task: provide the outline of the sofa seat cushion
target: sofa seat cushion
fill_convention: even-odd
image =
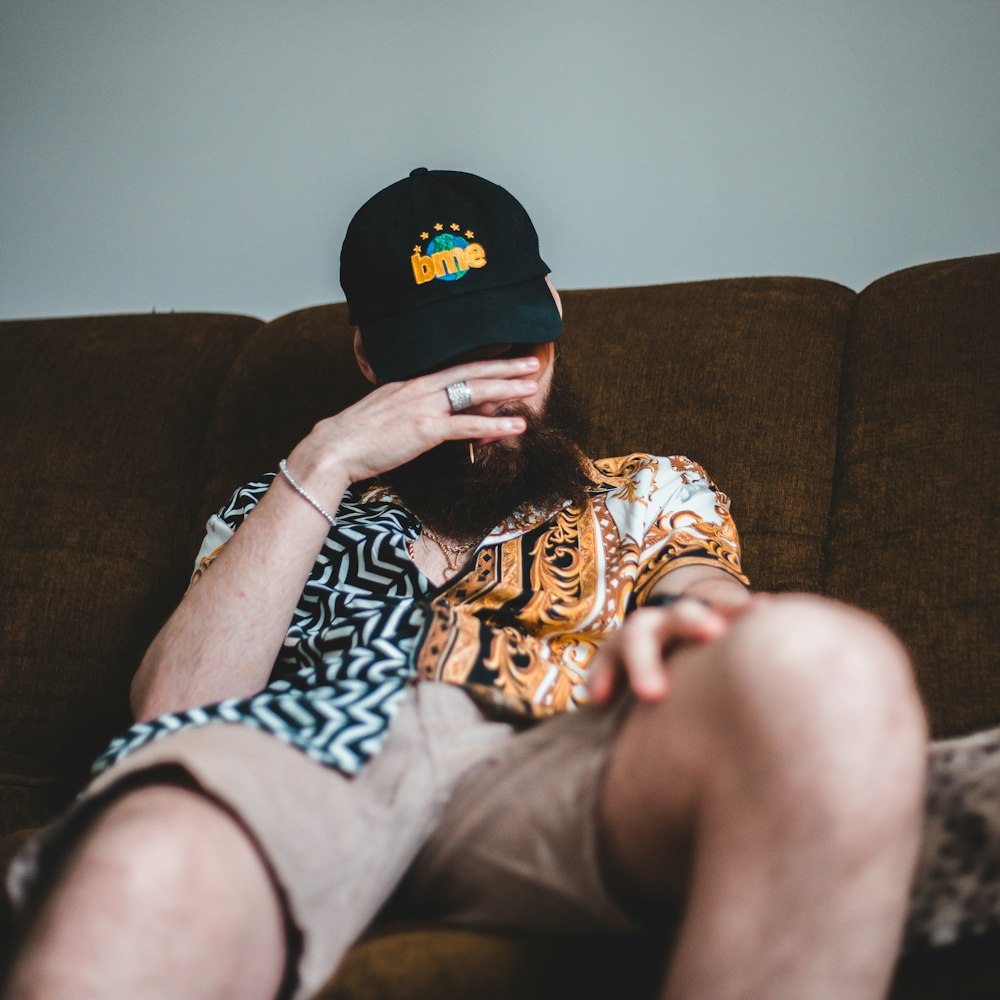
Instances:
[[[373,935],[357,944],[316,1000],[464,1000],[605,1000],[608,996],[628,1000],[654,1000],[658,995],[670,945],[653,935],[526,936],[514,933],[416,927]],[[951,947],[919,949],[905,954],[898,965],[888,1000],[939,1000],[954,997],[964,1000],[996,1000],[996,955],[1000,949],[1000,933],[992,932],[964,939]]]

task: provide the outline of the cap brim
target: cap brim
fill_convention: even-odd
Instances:
[[[544,343],[558,339],[562,330],[562,321],[552,293],[543,276],[525,282],[473,292],[362,325],[361,332],[368,360],[380,381],[396,381],[411,378],[438,368],[450,359],[476,348],[498,344]]]

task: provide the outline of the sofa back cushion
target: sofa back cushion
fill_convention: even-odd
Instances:
[[[4,322],[0,326],[0,425],[8,429],[0,438],[2,552],[0,670],[0,756],[28,758],[40,772],[50,768],[78,784],[109,735],[128,724],[128,683],[149,641],[172,608],[189,570],[191,533],[200,492],[197,477],[204,437],[218,386],[242,340],[260,321],[238,316],[144,315]]]
[[[276,469],[278,464],[321,418],[340,411],[363,396],[371,387],[358,370],[353,351],[353,334],[348,325],[346,304],[341,303],[313,307],[287,314],[261,326],[248,337],[221,386],[207,431],[199,526],[226,502],[236,488]]]
[[[937,736],[995,723],[1000,714],[1000,646],[997,623],[1000,606],[1000,443],[996,437],[1000,423],[1000,254],[923,265],[892,274],[872,284],[859,297],[846,352],[837,485],[833,499],[826,583],[829,594],[879,613],[909,646]]]

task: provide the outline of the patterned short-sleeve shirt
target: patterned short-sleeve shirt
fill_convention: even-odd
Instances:
[[[741,569],[739,541],[726,496],[718,491],[702,468],[687,458],[637,454],[590,463],[591,484],[584,500],[545,511],[523,507],[494,529],[480,544],[464,569],[441,587],[433,585],[412,562],[406,545],[420,535],[420,523],[387,488],[376,484],[358,485],[347,491],[307,581],[266,688],[256,695],[166,714],[136,725],[111,743],[94,765],[98,772],[142,745],[182,728],[224,722],[248,725],[265,731],[346,774],[355,775],[382,744],[407,685],[421,678],[459,684],[495,713],[531,719],[573,709],[586,702],[588,666],[604,635],[620,626],[629,608],[641,604],[665,573],[688,564],[713,564],[747,584]],[[199,579],[275,479],[273,473],[238,490],[227,505],[210,519],[192,580]]]

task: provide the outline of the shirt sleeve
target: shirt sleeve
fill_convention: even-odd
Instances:
[[[199,579],[219,554],[238,528],[257,505],[275,477],[275,473],[270,473],[259,481],[240,487],[233,495],[227,504],[216,513],[210,516],[206,524],[206,532],[197,555],[193,572],[189,583],[189,587]]]
[[[711,565],[723,570],[749,587],[749,580],[742,570],[740,542],[735,524],[730,513],[730,499],[715,486],[703,467],[683,456],[673,456],[668,458],[658,458],[647,501],[647,518],[643,536],[635,592],[636,604],[643,604],[656,583],[672,570],[689,565]]]

